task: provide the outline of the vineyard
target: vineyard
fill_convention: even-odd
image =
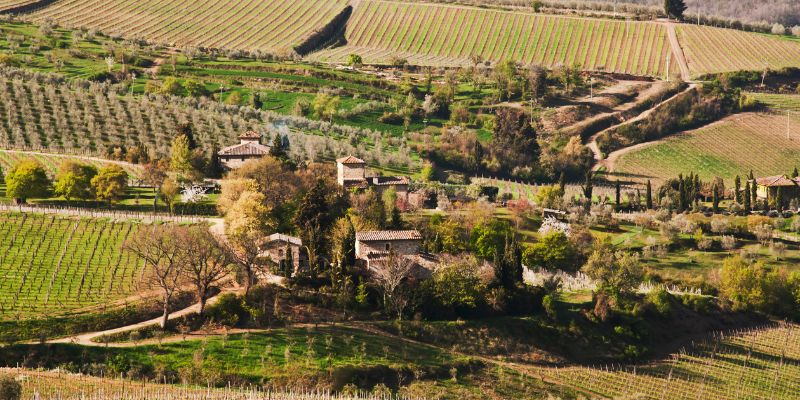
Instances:
[[[755,99],[760,103],[774,110],[800,112],[800,95],[775,94],[769,93],[746,93]]]
[[[678,36],[685,53],[692,75],[742,70],[763,70],[767,67],[773,69],[788,67],[795,67],[800,64],[800,42],[763,34],[750,33],[736,30],[688,25],[678,25],[677,30]]]
[[[670,47],[665,27],[661,24],[576,18],[455,6],[366,0],[359,3],[348,24],[345,35],[348,45],[313,54],[311,58],[322,61],[343,62],[350,53],[360,54],[366,63],[388,64],[393,58],[403,58],[413,65],[462,66],[471,64],[471,57],[476,56],[495,62],[508,59],[528,64],[539,64],[551,67],[559,65],[582,65],[585,69],[610,71],[640,75],[664,76]],[[674,59],[669,71],[678,72]]]
[[[345,9],[347,0],[316,0],[304,1],[282,0],[241,1],[237,0],[197,1],[190,5],[180,0],[91,0],[63,0],[39,10],[28,17],[36,23],[52,20],[63,26],[75,28],[95,28],[108,34],[141,39],[168,45],[260,51],[275,53],[290,53],[313,33],[321,29]]]
[[[787,115],[782,115],[746,113],[734,115],[719,122],[702,128],[677,135],[655,143],[646,145],[627,153],[622,154],[616,162],[612,172],[622,179],[643,182],[648,179],[658,182],[692,172],[698,173],[702,179],[707,180],[717,177],[722,177],[730,184],[736,175],[745,176],[751,169],[756,176],[765,176],[790,173],[794,167],[800,165],[800,135],[800,115],[793,115],[789,121],[789,134],[787,138]]]
[[[141,144],[159,156],[167,155],[178,125],[187,122],[194,127],[196,139],[203,149],[221,148],[238,142],[237,136],[248,129],[262,132],[265,136],[279,133],[289,138],[294,155],[306,159],[330,159],[352,153],[375,165],[409,166],[410,152],[403,137],[385,137],[379,132],[278,114],[270,111],[258,111],[251,108],[225,105],[210,99],[176,98],[157,96],[129,96],[124,87],[78,80],[68,82],[51,75],[22,73],[18,71],[0,71],[0,147],[32,149],[55,153],[104,155],[115,146],[131,147]]]
[[[121,162],[108,161],[78,156],[55,154],[24,152],[12,150],[6,150],[0,149],[0,167],[4,171],[8,171],[12,166],[25,159],[35,159],[43,165],[51,176],[55,175],[62,162],[69,161],[91,165],[99,169],[110,164],[120,165],[128,174],[131,179],[136,180],[140,179],[143,169],[139,166]]]
[[[33,398],[37,392],[44,399],[56,398],[66,400],[72,399],[91,400],[147,400],[151,399],[168,400],[294,400],[371,400],[386,399],[382,396],[358,395],[334,395],[323,392],[309,391],[287,392],[263,392],[255,390],[220,389],[152,384],[146,384],[120,379],[104,379],[55,371],[36,371],[12,369],[0,369],[0,374],[8,374],[14,376],[23,383],[23,398]],[[406,399],[401,396],[398,400]]]
[[[10,9],[22,6],[26,6],[35,3],[40,0],[0,0],[0,13]]]
[[[132,223],[83,218],[79,219],[39,214],[0,213],[0,303],[0,315],[4,316],[33,314],[42,315],[61,314],[83,308],[102,305],[133,293],[141,277],[142,266],[131,253],[121,251],[122,242],[136,231],[137,226]]]
[[[787,400],[796,399],[800,389],[800,326],[786,325],[737,332],[729,336],[722,334],[698,344],[689,350],[676,354],[669,360],[646,366],[589,367],[573,367],[543,370],[542,374],[608,398],[627,398],[661,400],[706,399],[726,400],[739,399]]]

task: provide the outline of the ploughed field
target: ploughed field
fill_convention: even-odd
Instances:
[[[346,46],[326,50],[313,54],[310,58],[321,61],[344,62],[350,53],[360,54],[366,63],[388,64],[395,58],[406,59],[410,64],[438,66],[463,66],[472,64],[472,56],[479,56],[484,60],[497,61],[510,59],[527,64],[539,64],[551,67],[559,65],[580,65],[585,69],[662,77],[666,74],[668,57],[671,50],[664,25],[644,22],[631,22],[558,16],[436,4],[405,3],[376,0],[366,0],[360,2],[353,12],[345,32]],[[673,56],[671,71],[679,72]]]
[[[51,215],[1,212],[0,217],[0,319],[30,315],[42,316],[63,314],[83,309],[98,307],[132,294],[141,280],[143,264],[131,253],[121,250],[122,243],[138,229],[137,224],[102,219],[70,218]]]
[[[655,183],[692,172],[699,174],[703,181],[721,177],[731,184],[736,175],[745,176],[751,169],[757,177],[790,173],[795,166],[800,166],[800,115],[792,115],[789,119],[789,134],[787,139],[787,114],[775,114],[745,113],[734,115],[699,129],[679,134],[660,141],[639,146],[620,156],[611,172],[623,180],[643,182],[649,179]]]
[[[57,21],[61,25],[74,28],[95,28],[107,33],[129,38],[140,38],[150,41],[181,46],[188,46],[288,53],[303,42],[313,33],[327,24],[347,6],[347,0],[202,0],[190,2],[179,0],[61,0],[37,11],[27,18],[39,23],[49,20]]]

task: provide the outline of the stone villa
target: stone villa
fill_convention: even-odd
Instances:
[[[356,258],[369,270],[379,269],[387,259],[391,252],[406,259],[410,259],[414,264],[414,276],[423,278],[430,276],[435,264],[435,259],[421,252],[422,238],[420,232],[413,230],[404,230],[400,231],[365,231],[356,233]]]
[[[800,198],[800,178],[791,178],[784,175],[773,176],[755,179],[757,198],[768,201],[770,206],[774,206],[774,201],[777,196],[777,192],[780,187],[784,206],[788,206],[792,199],[796,199]]]
[[[218,152],[218,156],[223,167],[228,170],[239,168],[245,162],[249,160],[261,158],[269,154],[270,146],[261,144],[261,136],[258,132],[248,131],[239,136],[240,144],[235,145],[224,148]]]
[[[406,199],[408,194],[408,187],[410,182],[407,177],[399,177],[367,176],[367,166],[365,161],[352,156],[348,156],[337,160],[337,181],[339,185],[347,189],[362,190],[373,188],[380,194],[384,191],[390,188],[394,188],[400,198]]]
[[[303,251],[303,244],[300,238],[278,233],[276,233],[267,237],[260,243],[259,248],[262,257],[268,258],[276,264],[280,266],[285,262],[291,258],[291,271],[293,275],[301,269],[307,267],[308,262],[305,251]]]

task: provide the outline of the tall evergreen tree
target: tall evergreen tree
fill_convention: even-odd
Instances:
[[[665,0],[664,5],[664,10],[668,17],[671,17],[679,20],[683,19],[684,13],[688,8],[684,0]]]
[[[758,200],[757,188],[757,184],[756,179],[752,178],[750,179],[751,185],[750,195],[751,197],[751,202],[753,209],[757,209],[758,207],[758,203],[757,198]],[[752,171],[751,174],[752,176]]]
[[[749,215],[752,211],[751,202],[750,191],[751,193],[750,187],[750,183],[749,181],[745,183],[744,194],[744,209],[745,213]]]
[[[269,154],[276,159],[280,160],[284,160],[287,156],[284,145],[282,137],[278,132],[274,137],[270,147]]]
[[[778,187],[776,191],[775,202],[775,206],[777,211],[779,212],[783,212],[784,207],[783,206],[783,192],[782,187]]]
[[[716,183],[713,185],[712,192],[712,197],[713,211],[715,214],[719,212],[719,201],[720,203],[718,186]]]
[[[615,206],[618,211],[621,210],[621,185],[619,180],[617,178],[615,185]]]
[[[205,175],[210,178],[221,178],[224,170],[218,155],[220,149],[215,145],[214,145],[208,160],[206,163]]]
[[[565,195],[565,184],[566,176],[564,171],[562,171],[560,175],[558,183],[560,192],[562,197]]]
[[[347,219],[347,232],[344,238],[341,242],[338,254],[340,258],[339,263],[344,267],[351,267],[355,265],[356,259],[355,251],[356,239],[356,230],[349,217]]]
[[[798,178],[796,177],[800,176],[800,172],[798,172],[798,168],[796,167],[795,167],[792,173],[791,177],[794,178]]]
[[[646,203],[647,209],[653,209],[652,184],[651,186],[651,180],[647,180],[646,189]]]
[[[194,136],[194,129],[192,124],[188,122],[182,123],[177,126],[177,132],[176,137],[182,135],[186,136],[188,142],[188,146],[189,150],[195,150],[198,146],[197,142]]]
[[[681,213],[687,210],[687,206],[686,200],[687,198],[686,189],[686,185],[685,181],[682,176],[679,178],[678,199],[678,212]]]
[[[741,183],[741,179],[738,175],[735,177],[734,188],[735,192],[734,193],[735,203],[742,204]]]
[[[583,183],[582,188],[583,194],[590,204],[592,202],[593,192],[593,172],[590,170],[586,172],[584,185]]]

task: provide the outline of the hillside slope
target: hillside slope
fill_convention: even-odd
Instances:
[[[671,51],[665,26],[661,24],[567,17],[436,4],[390,2],[379,0],[363,0],[356,7],[345,32],[346,46],[327,50],[312,55],[312,60],[342,62],[351,52],[361,55],[366,63],[388,64],[394,58],[402,58],[415,65],[452,66],[470,65],[473,55],[492,61],[511,59],[528,64],[540,64],[550,67],[579,64],[586,69],[641,75],[663,77],[667,70],[668,55]],[[674,56],[670,71],[677,72]]]
[[[322,29],[347,7],[347,0],[310,0],[304,1],[282,0],[227,0],[187,2],[180,0],[62,0],[35,12],[25,17],[39,23],[49,19],[67,27],[96,28],[106,33],[131,38],[141,38],[149,41],[180,46],[189,46],[283,53],[289,53],[314,33]]]

